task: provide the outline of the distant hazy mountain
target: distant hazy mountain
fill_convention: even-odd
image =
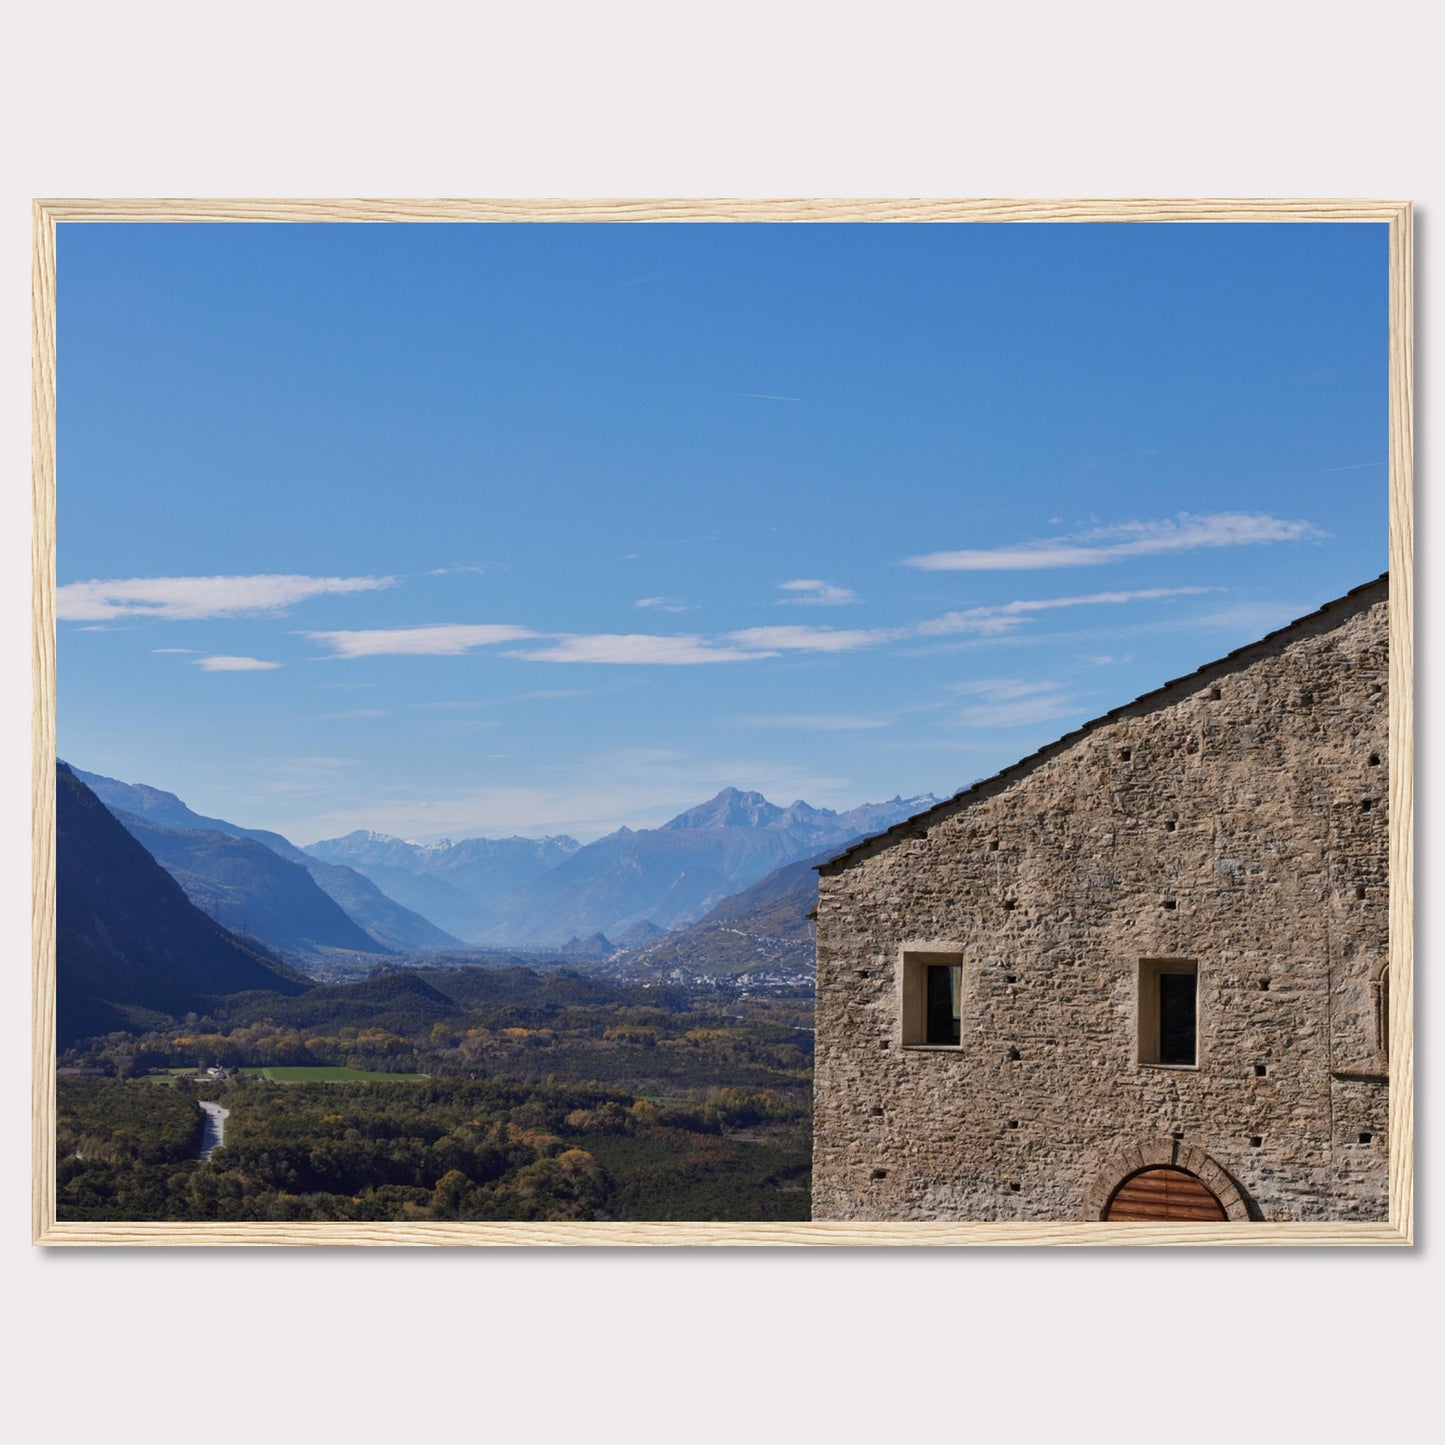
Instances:
[[[744,973],[803,978],[815,970],[815,928],[809,916],[817,903],[818,883],[816,867],[839,851],[836,846],[770,873],[750,887],[723,900],[699,921],[634,946],[632,951],[616,960],[618,971],[629,977],[736,978]]]
[[[514,892],[547,872],[578,851],[581,845],[570,837],[475,839],[427,844],[416,843],[363,829],[344,836],[309,844],[304,851],[314,859],[349,867],[369,878],[391,896],[461,937],[478,941],[496,925],[498,906]]]
[[[375,952],[402,951],[458,946],[459,940],[418,913],[387,896],[374,882],[352,869],[313,858],[276,832],[243,828],[227,821],[195,813],[173,794],[141,784],[132,784],[74,769],[75,774],[116,814],[128,814],[141,825],[184,832],[217,833],[262,845],[277,857],[304,868],[320,891],[332,900],[372,941],[331,945]],[[222,852],[213,844],[207,857],[193,855],[186,886],[197,889],[193,897],[202,907],[225,896],[234,885],[233,857],[221,868]],[[319,926],[315,900],[306,905],[303,918],[279,924],[279,935],[303,937]],[[259,914],[271,908],[253,895],[244,905]],[[180,845],[172,845],[173,857],[178,860]],[[259,886],[259,871],[251,879]]]
[[[303,865],[289,861],[255,839],[212,831],[162,827],[117,810],[116,817],[162,866],[176,878],[194,904],[227,928],[245,933],[278,950],[312,953],[328,949],[350,950],[381,955],[390,952],[356,923],[315,881]]]
[[[877,831],[934,804],[932,796],[867,805],[841,814],[799,801],[782,809],[759,794],[730,788],[656,829],[634,831],[626,828],[582,848],[496,905],[497,921],[484,937],[489,944],[551,946],[599,932],[615,940],[642,921],[666,930],[699,918],[715,905],[778,868]]]
[[[56,850],[57,880],[57,1024],[61,1046],[81,1037],[142,1022],[151,1014],[174,1016],[205,1009],[212,998],[253,990],[298,994],[308,985],[259,945],[236,937],[193,905],[178,884],[67,766],[57,765]]]

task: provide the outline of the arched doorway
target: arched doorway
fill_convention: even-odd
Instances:
[[[1169,1166],[1152,1166],[1130,1175],[1115,1189],[1103,1212],[1103,1219],[1110,1221],[1221,1221],[1227,1218],[1226,1208],[1216,1194],[1198,1177],[1184,1170]]]

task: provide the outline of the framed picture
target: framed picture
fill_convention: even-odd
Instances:
[[[34,1240],[43,1244],[1369,1244],[1413,1241],[1411,207],[1400,201],[70,201],[35,206]]]

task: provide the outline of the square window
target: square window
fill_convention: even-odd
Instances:
[[[914,1047],[959,1047],[961,1039],[963,972],[961,956],[957,954],[905,951],[902,960],[902,993],[901,1002],[902,1044]]]
[[[1138,980],[1138,1063],[1193,1068],[1198,1062],[1198,967],[1195,961],[1168,959],[1147,959],[1140,962]]]

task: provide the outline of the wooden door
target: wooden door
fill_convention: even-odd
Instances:
[[[1193,1221],[1217,1221],[1227,1219],[1225,1209],[1215,1194],[1197,1177],[1182,1170],[1165,1166],[1159,1166],[1141,1171],[1127,1178],[1114,1193],[1104,1211],[1104,1219],[1112,1221],[1144,1220]]]

